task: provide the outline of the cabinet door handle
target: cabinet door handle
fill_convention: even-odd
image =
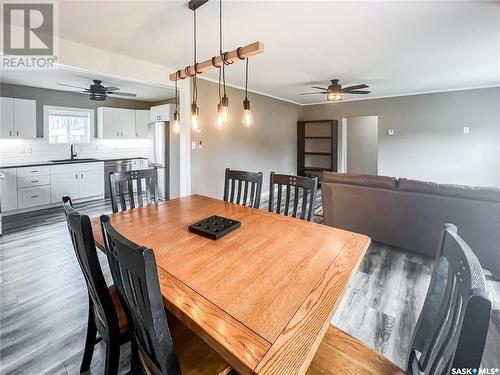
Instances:
[[[12,131],[9,131],[9,136],[12,136]]]
[[[138,132],[136,132],[136,137],[138,137]]]
[[[75,178],[78,179],[78,174],[77,175],[76,173]]]
[[[83,173],[81,173],[81,179],[83,179]]]
[[[32,199],[40,197],[37,195],[33,195],[35,196],[31,196]]]
[[[31,183],[35,183],[39,182],[39,180],[31,180]]]
[[[36,173],[40,171],[37,170],[31,170],[30,173]]]
[[[19,136],[19,131],[16,131],[16,135]]]

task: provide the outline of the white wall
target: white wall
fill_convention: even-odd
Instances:
[[[366,100],[305,106],[300,119],[306,120],[339,119],[354,116],[379,115],[379,144],[378,167],[379,174],[438,182],[500,187],[500,87],[489,88]],[[395,136],[386,135],[389,128],[395,129]],[[464,134],[462,129],[466,126],[470,127],[470,134]]]

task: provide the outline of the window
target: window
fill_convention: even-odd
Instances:
[[[89,143],[93,133],[94,123],[94,111],[91,109],[87,109],[64,107],[44,106],[44,128],[46,137],[50,143]]]

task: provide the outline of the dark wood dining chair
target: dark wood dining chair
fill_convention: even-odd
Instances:
[[[123,211],[154,203],[158,204],[157,168],[153,169],[148,169],[118,172],[111,172],[109,175],[109,180],[111,196],[112,209],[115,214],[119,210]],[[134,192],[134,184],[136,187],[136,192]],[[127,208],[127,201],[129,205]],[[137,198],[137,204],[135,201]]]
[[[99,262],[90,221],[89,216],[80,214],[73,208],[70,196],[63,196],[63,203],[67,224],[75,253],[86,283],[89,299],[88,319],[84,353],[80,369],[81,373],[87,372],[90,367],[95,344],[102,339],[106,344],[105,374],[112,375],[118,373],[120,350],[120,346],[130,339],[127,322],[115,286],[107,287]],[[99,332],[100,338],[96,339],[97,332]]]
[[[207,375],[216,374],[221,375],[230,373],[231,367],[212,349],[181,323],[170,315],[168,319],[164,308],[154,254],[152,249],[137,245],[120,234],[112,225],[108,216],[102,215],[101,220],[105,248],[113,278],[130,324],[133,336],[132,341],[132,374],[138,373],[173,375]]]
[[[224,195],[222,200],[234,203],[255,208],[259,208],[261,195],[262,181],[262,172],[252,172],[236,170],[232,170],[226,167],[225,174]]]
[[[440,375],[451,374],[451,368],[462,368],[478,369],[481,362],[491,314],[491,299],[487,291],[484,273],[474,253],[458,234],[455,226],[448,224],[444,229],[430,284],[424,304],[414,332],[406,371],[407,375]],[[337,374],[340,367],[347,373],[394,374],[404,374],[405,372],[388,360],[338,328],[330,326],[308,370],[307,375],[328,374]]]
[[[317,177],[312,178],[292,175],[277,174],[271,171],[270,178],[269,203],[268,211],[273,212],[287,216],[297,217],[310,221],[313,216],[316,197],[316,192],[318,181]],[[275,185],[277,185],[277,195],[275,200]],[[283,198],[283,186],[287,187]],[[293,202],[291,201],[292,197],[292,188],[293,190]],[[300,209],[299,208],[299,201],[301,197]],[[293,207],[290,213],[291,206]]]

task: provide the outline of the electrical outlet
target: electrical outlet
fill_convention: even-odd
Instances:
[[[197,143],[196,141],[192,141],[191,146],[191,147],[194,151],[197,147]]]
[[[26,153],[27,153],[31,154],[32,152],[32,147],[28,146],[26,149]]]
[[[470,132],[470,128],[467,126],[466,125],[463,129],[463,133],[465,134],[469,134]]]
[[[394,129],[389,129],[388,128],[387,133],[389,136],[393,136],[395,133]]]

